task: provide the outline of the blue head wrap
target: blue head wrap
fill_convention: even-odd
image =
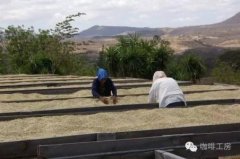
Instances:
[[[102,68],[99,68],[97,72],[98,81],[99,80],[101,80],[108,77],[108,74],[106,70]]]

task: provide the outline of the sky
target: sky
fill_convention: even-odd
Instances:
[[[6,28],[7,26],[12,25],[16,26],[21,25],[28,27],[32,26],[36,29],[49,29],[54,28],[55,24],[64,20],[66,16],[80,12],[87,14],[80,17],[78,17],[72,25],[79,28],[80,31],[87,29],[95,25],[114,26],[148,27],[155,28],[188,26],[210,24],[220,22],[232,16],[240,11],[240,0],[0,0],[0,27]]]

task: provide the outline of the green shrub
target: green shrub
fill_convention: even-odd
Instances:
[[[53,62],[47,57],[42,54],[37,54],[39,55],[35,55],[33,59],[29,64],[29,68],[27,70],[30,72],[28,73],[35,74],[44,74],[53,72],[52,67],[53,69]]]
[[[173,77],[178,80],[190,80],[194,82],[195,83],[203,76],[206,70],[206,68],[204,64],[202,59],[198,56],[194,54],[190,54],[186,55],[181,55],[183,56],[173,58],[169,64],[167,66],[167,74],[172,77]]]
[[[212,76],[213,76],[216,82],[219,82],[231,84],[238,84],[239,86],[240,82],[240,70],[234,70],[228,63],[220,61],[219,60],[216,66],[213,70],[212,72]]]
[[[180,62],[180,64],[185,73],[187,77],[193,81],[193,83],[196,83],[198,79],[199,81],[200,79],[204,74],[206,70],[206,68],[202,60],[199,56],[192,54],[188,54],[190,55],[183,56],[183,57]]]
[[[212,71],[212,75],[214,78],[216,82],[221,82],[231,84],[240,84],[240,50],[228,50],[220,56],[217,60],[215,68]]]
[[[187,74],[179,62],[179,59],[178,58],[174,58],[168,63],[167,67],[167,71],[166,69],[167,76],[172,77],[177,80],[190,80],[188,76],[187,75]]]
[[[152,78],[153,73],[157,70],[165,70],[170,57],[172,56],[173,50],[169,47],[169,43],[165,41],[157,39],[149,40],[149,41],[141,39],[137,34],[130,34],[127,36],[120,36],[118,39],[118,43],[114,46],[109,47],[104,50],[101,54],[100,58],[100,62],[101,66],[107,68],[111,74],[111,75],[116,76],[124,76],[137,77]]]
[[[227,51],[219,57],[219,60],[226,63],[227,64],[234,70],[240,70],[240,50],[229,50]]]

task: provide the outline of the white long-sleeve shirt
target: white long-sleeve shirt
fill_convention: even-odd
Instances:
[[[149,92],[149,97],[148,102],[150,103],[154,103],[158,102],[159,103],[159,107],[166,107],[168,104],[176,102],[181,102],[182,100],[185,104],[186,106],[186,101],[184,95],[182,91],[175,80],[171,78],[167,77],[163,77],[165,78],[160,78],[154,81],[151,88]]]

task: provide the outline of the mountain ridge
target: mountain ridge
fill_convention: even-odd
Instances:
[[[230,35],[236,35],[236,33],[240,33],[240,21],[240,12],[238,12],[238,13],[227,19],[221,22],[212,24],[205,25],[189,26],[180,27],[174,28],[158,28],[140,27],[118,26],[107,26],[95,25],[79,33],[74,37],[79,39],[84,38],[105,37],[112,37],[120,35],[125,35],[129,33],[136,33],[141,35],[142,36],[152,36],[157,35],[161,36],[167,34],[169,34],[173,36],[180,35],[197,35],[201,34],[205,35],[218,36],[224,33],[226,29],[235,29],[237,30]]]
[[[90,28],[83,31],[77,34],[78,37],[83,38],[101,37],[100,36],[106,37],[111,36],[126,35],[126,34],[138,32],[144,34],[144,32],[148,33],[149,32],[155,32],[158,34],[163,34],[163,30],[162,32],[161,29],[157,28],[139,27],[120,26],[105,26],[95,25],[91,27]]]

